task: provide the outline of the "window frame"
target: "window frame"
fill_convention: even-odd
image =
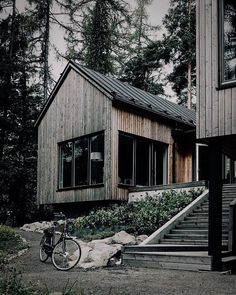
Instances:
[[[143,141],[146,141],[149,145],[148,150],[149,148],[149,172],[148,179],[149,177],[149,182],[148,186],[153,185],[154,181],[154,160],[153,156],[154,144],[161,144],[165,148],[163,152],[163,185],[168,183],[168,151],[169,145],[166,143],[137,135],[128,133],[123,131],[119,131],[118,134],[118,143],[120,139],[120,135],[131,137],[133,140],[133,164],[132,171],[133,175],[132,176],[133,183],[132,185],[119,182],[119,178],[117,179],[118,185],[118,187],[126,187],[124,188],[142,186],[142,185],[137,184],[136,176],[137,162],[136,164],[137,152],[137,140],[139,139]],[[118,147],[118,165],[117,169],[118,175],[119,177],[119,162],[120,152]]]
[[[234,87],[236,86],[236,77],[234,80],[226,81],[224,79],[224,32],[224,1],[226,0],[218,0],[218,89],[224,89]]]
[[[91,141],[92,137],[99,135],[103,135],[103,166],[104,168],[105,158],[105,134],[104,130],[97,132],[88,134],[81,136],[68,140],[60,142],[57,144],[58,150],[58,173],[57,191],[65,191],[70,190],[87,188],[96,187],[100,187],[104,186],[104,169],[103,172],[103,182],[101,183],[92,184],[91,181]],[[76,185],[75,184],[75,157],[74,152],[75,146],[75,142],[86,137],[88,140],[88,153],[87,170],[88,184]],[[62,153],[61,155],[62,150],[61,147],[68,142],[72,142],[72,170],[71,175],[72,186],[65,187],[61,187],[60,184],[62,170],[61,165]]]

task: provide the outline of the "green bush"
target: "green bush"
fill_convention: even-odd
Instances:
[[[4,261],[7,256],[11,254],[17,253],[18,251],[22,249],[26,246],[23,242],[19,235],[16,234],[14,230],[10,227],[2,225],[0,225],[0,262]]]
[[[155,198],[148,196],[144,199],[138,202],[117,204],[111,206],[107,208],[102,208],[95,211],[91,211],[89,215],[82,217],[77,220],[76,227],[74,234],[81,238],[90,239],[95,235],[98,235],[102,236],[102,232],[107,232],[114,233],[121,230],[125,230],[130,233],[137,234],[150,234],[165,223],[190,203],[203,192],[200,190],[196,190],[186,193],[185,191],[178,193],[173,190],[172,191],[164,192],[160,196]]]

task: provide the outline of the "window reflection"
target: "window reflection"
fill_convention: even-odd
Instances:
[[[77,186],[97,184],[103,184],[104,156],[104,133],[98,133],[100,134],[84,136],[68,142],[60,144],[59,148],[60,150],[59,184],[59,188],[65,188]]]
[[[87,138],[83,138],[76,141],[75,140],[74,147],[75,169],[75,185],[84,185],[88,184],[88,140]]]
[[[165,184],[167,175],[166,173],[167,169],[167,150],[168,146],[165,144],[160,142],[147,140],[148,139],[143,138],[120,133],[119,136],[119,145],[118,164],[118,168],[119,184],[130,185],[145,186],[152,185]]]
[[[223,78],[225,82],[227,81],[231,81],[236,80],[236,4],[235,0],[224,0],[223,23],[223,60],[223,67],[224,69],[223,74]]]
[[[103,183],[103,177],[104,157],[104,137],[102,133],[91,138],[91,184],[98,184]]]
[[[61,165],[60,182],[60,186],[63,187],[70,187],[72,184],[72,142],[67,142],[69,143],[65,143],[61,148]]]

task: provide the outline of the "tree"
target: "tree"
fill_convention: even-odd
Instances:
[[[127,51],[127,46],[125,43],[129,19],[126,2],[122,0],[93,0],[86,3],[82,3],[79,7],[81,14],[78,16],[78,7],[72,11],[71,15],[72,29],[67,35],[65,39],[67,42],[67,48],[66,57],[75,61],[83,64],[90,68],[100,72],[106,75],[111,74],[116,74],[122,62]]]
[[[0,133],[5,135],[1,143],[0,174],[0,223],[5,220],[7,211],[12,210],[15,217],[16,222],[22,223],[29,215],[35,200],[36,176],[36,161],[37,135],[33,125],[34,120],[37,115],[41,103],[38,86],[32,83],[33,78],[36,73],[35,70],[32,51],[33,42],[32,19],[27,15],[18,14],[13,12],[10,16],[0,20],[0,69]]]
[[[160,28],[157,26],[153,26],[148,23],[148,15],[146,9],[146,7],[152,3],[152,0],[136,0],[136,7],[131,17],[131,32],[129,40],[130,45],[129,54],[129,59],[124,65],[121,72],[120,76],[120,80],[128,83],[136,87],[155,94],[163,94],[164,90],[162,84],[159,80],[159,71],[162,66],[162,61],[161,63],[163,49],[161,42],[152,40],[153,36],[152,35]]]
[[[170,7],[167,14],[164,19],[163,23],[167,32],[164,36],[164,40],[163,43],[167,50],[167,54],[166,59],[168,62],[173,64],[173,71],[169,74],[168,79],[172,84],[173,90],[177,93],[178,99],[180,104],[187,104],[188,108],[193,107],[193,98],[195,94],[196,78],[196,27],[195,15],[196,13],[196,7],[195,0],[170,0]]]

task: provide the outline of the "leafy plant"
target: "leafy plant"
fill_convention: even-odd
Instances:
[[[2,225],[0,225],[0,264],[1,262],[3,263],[8,255],[13,254],[22,249],[26,246],[23,242],[19,235],[16,234],[14,230],[10,227]]]
[[[178,193],[174,190],[163,193],[155,197],[148,196],[144,199],[138,202],[117,204],[105,208],[101,208],[95,211],[91,211],[89,215],[82,217],[77,220],[76,227],[74,234],[81,238],[90,239],[95,238],[93,237],[100,238],[105,237],[121,230],[125,230],[130,233],[137,234],[149,234],[161,226],[195,199],[195,198],[201,194],[202,190],[194,190],[187,193],[185,191]]]

